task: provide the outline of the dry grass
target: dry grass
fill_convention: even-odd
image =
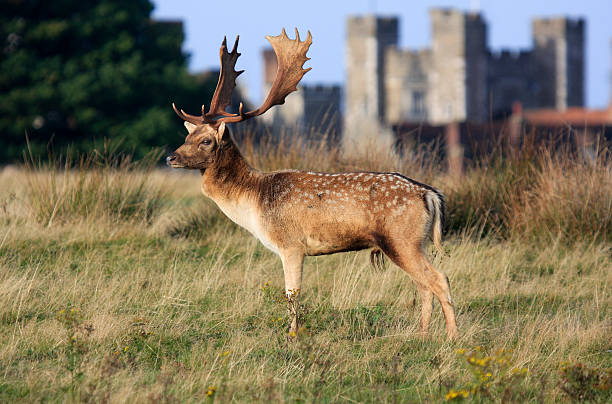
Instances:
[[[352,162],[329,149],[290,148],[282,145],[263,157],[255,147],[245,150],[255,166],[270,168],[291,167],[338,171],[357,166],[374,170],[397,170],[440,187],[448,194],[452,231],[445,244],[449,257],[435,257],[435,264],[450,276],[461,336],[455,343],[446,341],[440,310],[437,305],[429,339],[416,335],[419,310],[415,288],[405,274],[392,265],[383,273],[370,270],[366,251],[307,259],[304,272],[305,330],[297,344],[287,343],[280,260],[224,217],[199,195],[198,174],[160,169],[145,171],[132,165],[87,169],[13,168],[0,172],[0,401],[174,402],[179,401],[431,402],[444,400],[446,393],[471,381],[455,351],[482,345],[484,350],[510,349],[508,370],[527,368],[526,376],[515,382],[510,399],[494,396],[482,401],[568,401],[560,368],[566,363],[582,363],[591,368],[611,368],[612,266],[610,243],[610,162],[607,158],[590,165],[545,154],[525,166],[509,161],[470,169],[462,180],[448,178],[437,168],[423,163],[427,155],[416,153],[409,159],[371,157]],[[141,207],[123,215],[122,207],[132,204]],[[605,401],[610,393],[603,392],[595,398]],[[142,213],[149,200],[154,208]]]

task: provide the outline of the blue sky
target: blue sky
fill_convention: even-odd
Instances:
[[[345,73],[344,58],[345,16],[372,13],[400,16],[400,46],[404,48],[417,48],[430,47],[429,7],[452,7],[464,10],[480,10],[488,24],[488,45],[493,50],[504,48],[517,49],[531,47],[531,19],[535,17],[556,16],[584,17],[587,23],[586,38],[586,102],[589,107],[599,108],[608,105],[611,85],[612,0],[449,0],[445,1],[423,0],[360,0],[348,1],[320,0],[298,1],[249,1],[235,0],[230,2],[195,0],[153,0],[155,7],[153,14],[156,19],[179,19],[183,21],[186,37],[184,48],[191,56],[189,66],[192,71],[218,68],[218,48],[225,34],[232,43],[235,35],[240,34],[239,50],[242,54],[236,68],[247,70],[240,78],[242,85],[246,86],[250,98],[256,102],[261,100],[260,85],[262,79],[261,50],[268,45],[264,35],[277,35],[284,26],[292,37],[295,26],[305,36],[307,29],[313,34],[313,43],[308,55],[313,59],[305,65],[313,68],[303,79],[309,83],[343,83]]]

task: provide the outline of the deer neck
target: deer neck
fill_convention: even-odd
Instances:
[[[225,212],[224,205],[243,205],[257,202],[257,193],[262,175],[259,171],[253,168],[249,165],[233,142],[230,142],[226,149],[221,151],[218,159],[213,165],[201,171],[202,179],[202,193],[213,200]]]
[[[263,243],[274,251],[276,251],[274,244],[270,243],[267,235],[261,225],[262,211],[259,202],[259,191],[262,187],[263,174],[249,165],[240,153],[236,146],[232,144],[229,148],[223,151],[223,157],[215,164],[202,172],[202,193],[213,200],[224,214],[235,223],[249,231]]]

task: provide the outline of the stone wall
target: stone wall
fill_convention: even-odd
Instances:
[[[304,112],[303,123],[305,131],[316,136],[328,136],[331,140],[339,138],[342,128],[342,117],[340,109],[341,101],[341,88],[339,85],[331,86],[325,86],[319,85],[315,86],[305,85],[299,89],[303,96],[303,102]]]

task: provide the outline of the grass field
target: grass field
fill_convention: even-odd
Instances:
[[[612,400],[612,162],[605,148],[594,161],[585,162],[568,151],[553,154],[541,151],[517,158],[497,158],[472,164],[462,178],[450,178],[422,152],[405,159],[376,155],[349,161],[326,149],[278,148],[259,153],[258,148],[248,144],[244,153],[259,168],[308,168],[331,172],[350,169],[395,170],[438,187],[447,193],[450,217],[445,257],[429,252],[436,266],[450,277],[461,337],[451,343],[446,339],[441,311],[437,302],[429,338],[417,334],[419,309],[416,289],[407,276],[391,264],[381,273],[369,267],[368,251],[307,259],[304,268],[303,312],[304,326],[297,343],[288,343],[281,260],[220,214],[199,192],[198,173],[162,169],[117,158],[91,157],[64,170],[59,163],[7,168],[0,175],[0,402],[27,401],[74,402],[396,402],[438,402],[464,399],[477,402],[604,402]]]

